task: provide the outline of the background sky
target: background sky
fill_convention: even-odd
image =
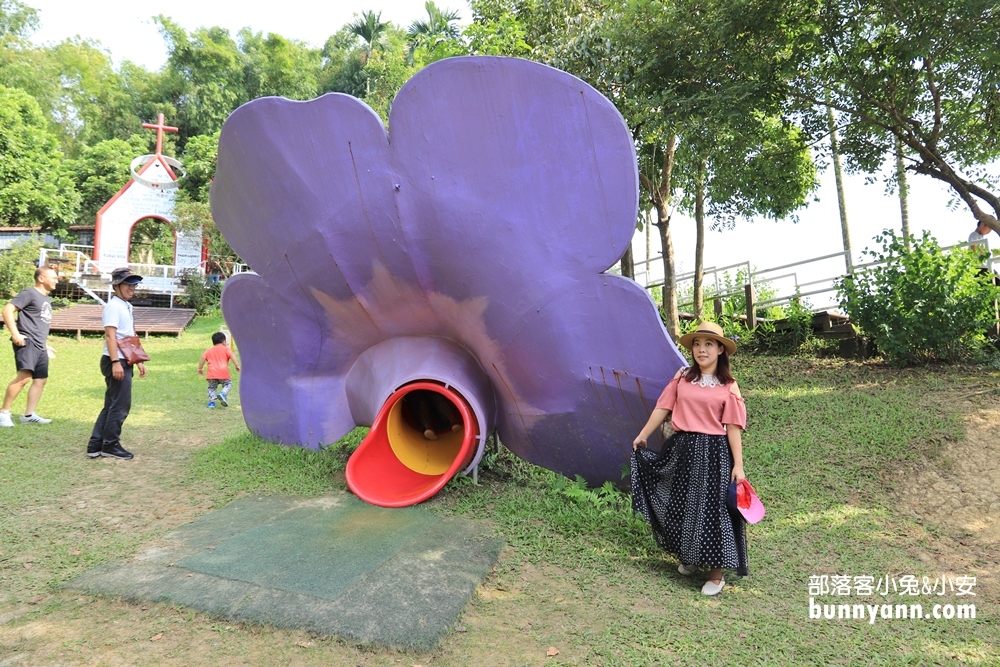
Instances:
[[[222,26],[235,33],[244,26],[256,32],[272,32],[317,46],[364,9],[380,10],[383,18],[404,27],[417,18],[426,16],[423,0],[336,0],[326,3],[303,0],[258,1],[252,0],[175,0],[162,4],[103,0],[25,0],[40,10],[41,28],[33,38],[37,44],[50,44],[75,35],[99,41],[118,65],[125,58],[156,71],[164,65],[167,51],[151,17],[163,12],[189,31],[204,26]],[[709,232],[706,241],[706,267],[721,267],[746,261],[758,269],[774,267],[843,250],[833,173],[831,168],[822,175],[816,201],[798,213],[799,222],[759,220],[739,222],[734,230]],[[942,184],[927,177],[910,175],[910,226],[915,236],[928,229],[943,246],[965,241],[976,224],[965,207],[949,210],[950,191]],[[868,183],[863,175],[847,177],[846,198],[855,261],[860,261],[863,248],[874,246],[873,237],[885,228],[901,229],[899,203],[894,192],[887,193],[882,182]],[[674,246],[680,273],[693,270],[695,236],[693,221],[677,214],[672,225]],[[843,263],[828,262],[814,266],[795,269],[799,283],[843,271]],[[438,6],[459,11],[466,23],[472,15],[466,0],[439,0]],[[633,246],[637,262],[645,257],[645,236],[638,233]],[[654,232],[652,247],[653,256],[659,254],[659,239]]]

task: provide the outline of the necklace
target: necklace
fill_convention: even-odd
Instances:
[[[714,375],[702,374],[698,380],[691,383],[693,385],[705,388],[712,388],[722,384]]]

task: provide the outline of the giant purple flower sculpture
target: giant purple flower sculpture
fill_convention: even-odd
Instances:
[[[633,234],[638,202],[637,164],[631,137],[620,114],[606,98],[577,78],[546,66],[516,59],[473,57],[442,60],[420,71],[401,89],[392,107],[388,135],[378,116],[359,99],[333,93],[305,103],[267,97],[236,109],[223,128],[212,195],[213,214],[228,242],[257,273],[231,277],[223,293],[223,310],[243,357],[242,404],[247,425],[266,439],[311,447],[333,442],[355,426],[372,424],[388,397],[411,381],[430,381],[457,391],[474,414],[474,455],[451,468],[472,467],[481,455],[482,442],[494,423],[505,446],[527,461],[594,483],[621,479],[621,467],[660,390],[684,361],[669,339],[646,292],[628,279],[602,273],[622,255]]]

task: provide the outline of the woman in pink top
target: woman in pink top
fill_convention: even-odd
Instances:
[[[726,499],[730,482],[744,479],[741,433],[746,424],[746,409],[738,387],[730,371],[729,357],[737,347],[714,322],[701,322],[696,331],[680,338],[680,344],[691,351],[696,365],[680,370],[663,391],[648,421],[633,443],[631,478],[634,510],[650,521],[657,544],[680,559],[679,573],[693,575],[700,567],[712,568],[701,591],[707,595],[716,595],[724,588],[723,568],[735,569],[742,577],[748,574],[745,528],[743,521],[729,512]],[[674,431],[658,454],[646,448],[648,439],[669,418]]]

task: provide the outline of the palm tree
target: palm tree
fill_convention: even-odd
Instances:
[[[367,10],[362,12],[360,17],[347,24],[348,30],[362,39],[366,45],[362,57],[362,65],[366,64],[374,50],[384,48],[381,39],[389,24],[380,20],[381,12]]]
[[[408,29],[408,36],[409,47],[408,58],[411,63],[416,49],[422,46],[431,47],[439,41],[457,40],[461,33],[456,23],[460,18],[460,13],[456,10],[440,10],[432,0],[427,0],[425,6],[428,16],[427,20],[418,19],[413,21]]]

